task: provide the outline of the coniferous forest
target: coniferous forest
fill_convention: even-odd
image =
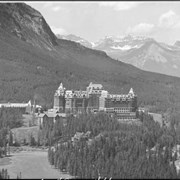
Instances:
[[[12,134],[10,130],[13,128],[21,127],[23,123],[22,118],[22,114],[21,110],[20,110],[16,108],[1,108],[0,111],[0,157],[1,157],[7,154],[7,148],[6,150],[7,144],[7,143],[11,144],[12,142]]]
[[[161,127],[158,123],[153,120],[152,116],[145,114],[138,115],[142,124],[134,123],[130,124],[118,122],[116,118],[103,113],[99,113],[95,114],[83,114],[76,117],[69,115],[66,120],[62,119],[54,123],[51,121],[44,122],[44,123],[40,130],[37,145],[44,145],[49,146],[48,155],[49,163],[62,171],[66,171],[75,177],[82,178],[106,178],[170,178],[180,178],[180,176],[176,171],[175,162],[177,157],[177,153],[173,153],[173,147],[180,142],[178,131],[173,126],[167,127]],[[2,108],[0,112],[0,135],[1,157],[7,154],[6,145],[8,141],[7,136],[10,128],[22,126],[22,113],[16,109],[10,108]],[[3,178],[8,178],[8,174],[5,169],[1,174]]]
[[[9,175],[8,174],[7,169],[2,169],[0,172],[0,179],[10,179]]]
[[[0,110],[0,158],[1,158],[7,155],[7,151],[8,151],[7,147],[7,143],[12,144],[12,134],[10,130],[10,129],[22,126],[23,123],[22,118],[22,114],[21,110],[14,108],[3,108],[3,106]],[[7,169],[2,169],[0,172],[0,179],[8,179],[10,178],[8,174]]]
[[[77,117],[69,116],[66,123],[62,121],[57,121],[54,125],[51,123],[45,123],[42,129],[41,135],[43,135],[44,144],[49,145],[48,157],[51,164],[62,171],[66,171],[75,177],[82,178],[112,178],[180,178],[180,175],[176,172],[175,161],[178,155],[172,151],[173,147],[180,141],[173,126],[169,128],[160,126],[159,124],[155,122],[151,116],[144,114],[140,115],[141,125],[120,123],[114,118],[102,113],[97,113],[99,114],[81,115]],[[78,134],[79,132],[79,136],[75,136]]]

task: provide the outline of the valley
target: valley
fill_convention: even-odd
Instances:
[[[71,34],[67,35],[55,34],[49,20],[44,18],[44,10],[56,13],[60,11],[64,13],[63,17],[69,13],[69,18],[71,11],[67,11],[60,6],[54,7],[55,2],[42,5],[42,13],[26,3],[0,3],[0,105],[0,162],[0,178],[7,178],[7,174],[12,178],[51,178],[111,178],[141,178],[167,178],[180,179],[180,174],[178,169],[180,156],[178,148],[180,143],[180,70],[180,53],[179,40],[173,46],[159,42],[152,38],[128,35],[123,37],[107,36],[96,42],[90,42],[78,36]],[[3,103],[9,104],[22,103],[31,101],[35,103],[28,106],[31,110],[22,112],[22,107],[11,108],[3,107]],[[70,28],[79,28],[73,21],[73,24],[66,22]],[[93,23],[85,19],[83,27],[87,31],[86,23]],[[73,18],[81,12],[77,9],[77,14]],[[97,32],[104,30],[97,28]],[[8,170],[3,172],[2,168]]]
[[[155,106],[158,111],[166,111],[170,103],[167,97],[173,96],[177,108],[180,106],[180,98],[178,94],[180,93],[180,79],[176,77],[168,76],[160,74],[143,71],[131,65],[119,61],[115,61],[102,51],[90,49],[74,42],[62,39],[56,39],[56,45],[50,45],[54,48],[50,50],[45,45],[41,46],[43,34],[37,36],[36,32],[30,28],[29,31],[35,34],[36,46],[29,42],[33,39],[28,36],[25,38],[31,40],[26,41],[19,38],[1,28],[0,29],[0,85],[1,83],[0,98],[0,102],[21,102],[36,98],[38,104],[45,106],[52,107],[52,94],[60,82],[63,82],[67,88],[82,88],[88,85],[90,81],[102,83],[107,90],[114,92],[125,93],[132,87],[133,87],[139,98],[139,103],[141,104]],[[23,27],[27,24],[21,25],[17,18],[18,25]],[[14,30],[15,26],[12,25],[8,27]],[[48,32],[48,29],[42,30]],[[52,35],[50,32],[49,37]]]

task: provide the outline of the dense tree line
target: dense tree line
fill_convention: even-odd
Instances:
[[[2,155],[6,155],[7,151],[6,147],[8,142],[11,144],[12,140],[12,134],[10,130],[13,128],[19,127],[22,126],[23,122],[22,119],[22,114],[21,110],[14,108],[1,108],[0,111],[0,157],[2,157]]]
[[[0,109],[0,127],[9,127],[10,129],[20,127],[23,125],[22,117],[22,113],[20,109],[16,108],[4,108],[4,107]]]
[[[1,170],[0,171],[0,179],[10,179],[10,176],[8,174],[7,169],[3,169]]]
[[[176,171],[175,164],[176,156],[172,155],[172,149],[177,142],[177,139],[175,130],[164,127],[160,127],[158,123],[154,122],[152,117],[148,115],[142,114],[140,118],[142,125],[120,123],[114,118],[108,116],[107,114],[100,113],[95,115],[82,115],[78,117],[68,117],[66,126],[63,125],[62,121],[58,121],[54,124],[46,124],[42,130],[46,138],[46,144],[50,146],[48,153],[49,160],[51,164],[63,171],[63,170],[68,171],[71,175],[83,178],[95,178],[99,177],[116,178],[176,178],[180,177]],[[87,131],[91,132],[89,139],[81,139],[73,144],[71,139],[75,134],[77,132],[82,132],[86,133]]]
[[[12,142],[12,132],[11,134],[10,129],[22,126],[23,123],[22,118],[22,111],[20,109],[14,108],[6,108],[2,107],[1,109],[0,107],[0,158],[7,154],[7,143],[11,144]],[[3,169],[1,170],[0,171],[0,179],[10,179],[9,175],[8,174],[7,169]]]

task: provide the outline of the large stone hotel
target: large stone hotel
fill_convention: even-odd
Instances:
[[[109,94],[109,92],[105,90],[101,84],[96,84],[90,83],[88,87],[87,86],[86,91],[68,90],[67,91],[65,87],[64,89],[62,82],[59,87],[56,91],[54,95],[54,105],[53,109],[61,113],[73,113],[93,112],[104,111],[108,113],[117,115],[119,118],[124,119],[136,119],[137,103],[137,97],[134,92],[132,88],[130,90],[128,94]]]

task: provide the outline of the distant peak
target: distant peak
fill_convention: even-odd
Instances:
[[[115,41],[119,40],[123,41],[123,40],[127,41],[128,39],[128,41],[139,40],[148,40],[149,38],[149,40],[153,38],[151,38],[146,36],[136,35],[138,36],[131,34],[126,34],[128,35],[123,35],[119,36],[121,35],[113,36],[114,35],[109,36],[105,36],[105,37],[100,39],[100,41],[107,40],[111,40]]]
[[[179,40],[175,42],[174,46],[180,47],[180,40]]]

